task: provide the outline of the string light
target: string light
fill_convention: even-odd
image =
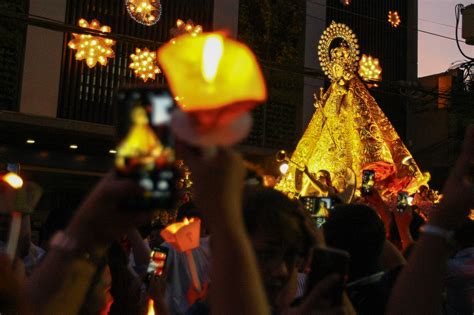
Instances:
[[[149,26],[156,24],[159,20],[161,16],[162,8],[161,4],[159,0],[126,0],[126,6],[127,10],[130,16],[137,22],[144,25]]]
[[[88,34],[79,34],[73,33],[73,39],[68,43],[68,47],[76,51],[75,58],[77,61],[86,60],[86,65],[90,68],[94,67],[98,62],[104,66],[107,64],[108,58],[112,58],[115,56],[112,47],[115,43],[114,40]],[[103,33],[110,33],[111,30],[109,26],[100,26],[100,23],[94,19],[90,24],[84,19],[79,19],[78,25],[82,28],[86,28],[102,32]]]
[[[133,69],[136,76],[141,78],[145,83],[148,79],[155,80],[157,74],[161,72],[160,68],[159,70],[156,54],[156,52],[151,52],[146,48],[142,50],[136,47],[135,54],[130,55],[131,60],[132,58],[132,63],[130,63],[129,68]]]
[[[181,35],[187,34],[191,34],[192,36],[196,36],[201,33],[202,33],[203,30],[201,25],[194,25],[193,21],[189,20],[185,23],[183,20],[179,19],[176,22],[176,27],[172,28],[170,31],[171,37],[172,35],[171,43],[175,44],[174,38],[175,38]]]
[[[400,17],[397,11],[389,11],[388,16],[388,21],[392,26],[393,27],[398,27],[400,25],[401,21]]]
[[[381,79],[381,75],[382,69],[379,63],[379,59],[373,57],[369,55],[363,54],[362,57],[359,62],[359,66],[358,73],[361,78],[365,81],[380,81]]]

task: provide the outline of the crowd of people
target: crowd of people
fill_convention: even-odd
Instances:
[[[362,314],[473,314],[474,294],[474,222],[468,217],[474,206],[474,125],[467,129],[463,150],[444,186],[441,202],[431,211],[428,218],[409,206],[405,212],[392,211],[376,193],[352,203],[336,205],[322,226],[318,227],[298,200],[289,198],[281,192],[264,186],[259,178],[249,178],[240,154],[229,148],[220,148],[212,157],[182,143],[176,146],[177,155],[189,166],[193,183],[192,199],[180,206],[176,220],[195,217],[202,219],[199,246],[191,251],[194,271],[190,271],[189,256],[163,240],[159,232],[167,225],[156,221],[152,225],[153,212],[133,210],[127,201],[142,193],[135,180],[119,177],[112,171],[94,188],[64,227],[52,234],[44,250],[31,243],[29,219],[25,216],[16,258],[10,261],[5,253],[0,254],[0,314]],[[318,271],[316,251],[329,248],[349,254],[347,273],[328,273],[310,285],[310,275]],[[167,258],[162,274],[150,276],[148,270],[151,250],[156,247],[166,248]],[[194,287],[193,272],[197,273],[201,287]],[[1,241],[6,242],[7,230],[2,229]]]

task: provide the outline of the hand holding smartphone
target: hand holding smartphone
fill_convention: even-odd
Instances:
[[[341,278],[340,283],[329,292],[327,292],[327,298],[330,300],[331,306],[341,305],[342,303],[343,292],[345,284],[345,279],[347,278],[350,256],[347,252],[338,249],[330,248],[314,248],[311,265],[311,270],[308,276],[305,291],[306,297],[319,282],[331,274],[337,274]]]
[[[160,246],[161,247],[154,247],[150,254],[150,258],[147,270],[147,277],[148,279],[152,277],[162,276],[165,268],[168,254],[168,248]]]
[[[375,184],[375,172],[376,171],[368,169],[370,170],[363,170],[362,178],[361,193],[364,196],[372,195],[373,191],[373,188]]]
[[[174,98],[166,88],[140,87],[120,90],[117,95],[119,115],[117,129],[119,136],[122,140],[117,149],[115,165],[119,175],[135,178],[140,186],[144,191],[143,197],[139,200],[131,201],[129,206],[134,208],[155,210],[172,208],[176,200],[178,175],[178,170],[175,159],[174,142],[174,137],[170,129],[171,111],[175,106]]]
[[[397,212],[402,213],[406,210],[408,206],[412,205],[413,199],[413,197],[409,196],[407,192],[403,191],[399,191],[397,197]]]

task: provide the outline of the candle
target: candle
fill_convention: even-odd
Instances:
[[[198,36],[184,35],[175,39],[173,44],[169,43],[162,46],[158,51],[158,59],[172,91],[179,106],[182,110],[192,115],[195,122],[199,125],[201,130],[219,125],[224,125],[240,116],[260,103],[265,101],[267,97],[267,92],[263,76],[255,56],[247,46],[235,40],[227,38],[223,33],[204,33]]]

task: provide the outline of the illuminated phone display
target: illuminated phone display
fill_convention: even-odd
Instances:
[[[361,191],[362,195],[371,195],[375,184],[375,171],[373,170],[364,170],[362,176],[362,182]]]
[[[159,247],[152,250],[150,254],[150,259],[147,271],[148,276],[161,276],[163,273],[165,266],[167,258],[168,253],[168,249],[163,247]]]

